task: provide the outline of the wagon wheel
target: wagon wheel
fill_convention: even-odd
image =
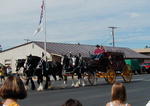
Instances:
[[[105,79],[108,83],[113,84],[116,80],[116,74],[114,70],[110,65],[107,70],[107,72],[104,78],[105,78]]]
[[[94,85],[96,78],[96,77],[94,73],[89,73],[88,76],[88,80],[90,84],[90,85]]]
[[[132,74],[133,76],[132,71],[130,65],[128,65],[126,64],[123,68],[123,72],[121,74],[123,78],[124,81],[126,82],[130,82],[132,78]]]

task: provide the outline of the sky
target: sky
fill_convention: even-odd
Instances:
[[[115,42],[115,47],[125,47],[133,49],[138,48],[143,48],[147,45],[150,46],[150,8],[149,3],[150,5],[150,0],[46,0],[46,40],[48,42],[68,43],[75,44],[79,43],[82,44],[95,45],[97,44],[107,46],[112,46],[112,35],[111,31],[112,31],[109,27],[119,27],[114,30],[115,34],[114,36]],[[28,42],[24,39],[28,39],[31,41],[44,41],[45,37],[44,31],[39,32],[37,35],[33,35],[34,31],[38,28],[38,24],[40,19],[40,15],[42,0],[0,0],[0,44],[3,50],[22,44]],[[45,29],[44,24],[45,21],[41,21],[43,22],[43,28]]]

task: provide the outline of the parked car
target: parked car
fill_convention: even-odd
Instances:
[[[144,72],[150,73],[150,62],[145,62],[140,65],[141,67],[141,71]]]

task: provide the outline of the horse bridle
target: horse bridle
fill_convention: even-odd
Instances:
[[[42,65],[44,60],[41,58],[40,61],[39,60],[37,67],[36,65],[36,69],[39,69],[41,65],[43,69],[43,65]]]

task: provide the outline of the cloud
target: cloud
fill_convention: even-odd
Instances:
[[[140,16],[140,14],[136,13],[131,13],[128,15],[132,18],[135,18]]]

